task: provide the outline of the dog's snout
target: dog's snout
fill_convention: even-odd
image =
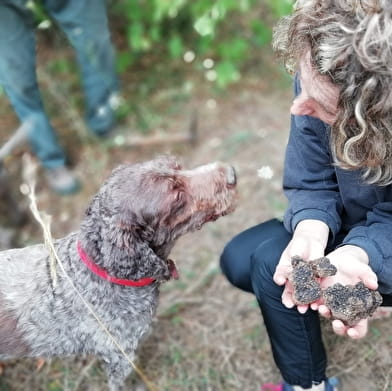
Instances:
[[[228,167],[226,175],[227,180],[227,184],[232,185],[236,185],[237,181],[236,171],[235,171],[234,167],[230,166],[231,167]]]

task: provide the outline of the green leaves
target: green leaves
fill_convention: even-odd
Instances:
[[[268,2],[275,16],[276,17],[280,18],[279,17],[290,14],[292,11],[293,5],[293,1],[291,0],[284,0],[274,1],[272,0]]]
[[[129,25],[127,29],[127,37],[130,48],[136,51],[148,51],[151,47],[151,39],[146,33],[144,24],[140,21],[134,22]]]
[[[170,38],[168,42],[168,46],[169,52],[172,58],[177,58],[181,57],[184,52],[184,47],[183,43],[182,38],[179,34],[173,34]]]
[[[266,25],[266,23],[261,20],[255,19],[251,21],[250,25],[252,33],[252,37],[254,41],[258,46],[262,46],[266,45],[270,43],[272,38],[272,31],[270,27]]]
[[[292,0],[268,0],[261,2],[253,0],[118,0],[109,9],[117,19],[121,19],[128,49],[119,53],[118,68],[120,72],[124,71],[133,64],[134,60],[141,54],[148,52],[159,53],[160,57],[166,54],[169,59],[182,59],[187,52],[193,52],[195,60],[191,63],[195,69],[205,72],[206,79],[220,88],[224,88],[240,79],[241,69],[253,53],[270,44],[272,36],[271,27],[274,21],[279,17],[290,12],[292,7]],[[215,67],[206,71],[202,65],[206,58],[212,59]]]
[[[128,51],[122,51],[117,54],[117,56],[116,67],[118,72],[121,73],[125,72],[131,65],[134,61],[134,56]]]
[[[240,79],[240,75],[239,71],[234,62],[230,61],[226,60],[228,61],[223,61],[219,63],[216,67],[216,73],[217,75],[216,82],[218,86],[219,87],[223,88],[230,84],[235,82],[239,80]]]

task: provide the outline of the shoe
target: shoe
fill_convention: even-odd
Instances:
[[[293,391],[293,387],[285,382],[278,384],[267,383],[261,386],[261,391]],[[325,388],[324,391],[338,391],[337,387],[339,383],[339,381],[336,377],[332,377],[328,379],[327,379],[325,384]]]
[[[47,168],[45,174],[49,187],[59,195],[70,195],[78,192],[81,186],[79,181],[74,175],[71,171],[64,166],[54,168],[48,169]]]
[[[87,120],[88,125],[93,134],[100,139],[107,139],[112,137],[115,135],[117,126],[117,114],[120,108],[123,104],[123,99],[117,92],[113,92],[106,101],[92,112]]]

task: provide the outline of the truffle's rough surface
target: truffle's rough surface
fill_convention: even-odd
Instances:
[[[338,283],[324,290],[322,294],[326,305],[331,311],[333,318],[339,319],[349,326],[353,326],[359,322],[359,320],[367,318],[371,316],[382,302],[382,296],[377,291],[371,290],[365,286],[362,282],[359,282],[355,285],[348,285],[344,286]]]
[[[309,261],[309,262],[316,277],[321,278],[322,278],[335,275],[337,271],[336,267],[332,264],[330,262],[328,258],[326,257],[322,257],[315,260],[313,260]]]
[[[294,288],[294,292],[293,296],[294,300],[297,305],[303,305],[311,303],[317,300],[321,297],[321,289],[315,275],[314,267],[312,267],[311,261],[305,261],[301,258],[297,256],[293,256],[291,260],[293,268],[291,279]]]
[[[312,303],[320,298],[322,293],[319,283],[317,279],[320,278],[330,276],[336,274],[336,267],[332,265],[327,257],[323,257],[315,260],[305,261],[300,256],[294,256],[291,260],[293,268],[291,279],[294,289],[294,293],[293,297],[296,304],[299,305],[304,305]]]

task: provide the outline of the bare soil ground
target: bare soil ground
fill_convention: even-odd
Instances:
[[[130,162],[148,159],[160,153],[175,153],[188,167],[216,160],[229,162],[238,170],[239,179],[240,205],[234,213],[206,226],[200,231],[181,238],[172,254],[179,266],[181,278],[163,285],[160,306],[149,338],[140,349],[137,365],[159,390],[176,391],[257,391],[263,382],[279,381],[279,375],[272,358],[268,338],[254,297],[233,288],[220,273],[218,259],[226,242],[241,230],[270,218],[282,216],[286,202],[281,190],[283,156],[288,134],[289,117],[288,113],[291,97],[291,89],[271,87],[271,82],[250,78],[221,95],[202,88],[193,90],[190,98],[174,105],[175,97],[181,94],[180,87],[157,92],[151,99],[152,107],[156,102],[160,127],[169,134],[187,127],[190,112],[196,107],[199,114],[199,138],[196,146],[184,145],[158,145],[154,147],[114,148],[86,138],[83,134],[77,133],[62,110],[58,108],[54,120],[63,141],[74,157],[76,171],[84,184],[82,191],[75,196],[59,198],[48,191],[40,177],[37,191],[39,207],[53,216],[52,231],[55,238],[77,229],[87,202],[113,167],[124,161]],[[326,346],[329,354],[328,374],[341,377],[342,382],[341,391],[392,391],[391,375],[392,371],[392,329],[390,320],[372,321],[370,332],[366,338],[357,342],[335,336],[327,321],[323,322]],[[6,364],[0,379],[0,390],[52,390],[106,390],[106,378],[98,362],[90,357],[47,360],[42,366],[35,360],[21,360]],[[17,233],[19,240],[24,245],[41,241],[41,234],[37,224],[31,221]],[[17,124],[5,97],[1,97],[0,123],[3,135]],[[17,154],[7,162],[16,190],[20,183],[20,160]],[[128,122],[129,132],[138,132],[132,119]],[[161,102],[169,102],[177,109],[170,111]],[[129,386],[138,378],[135,374],[128,379]]]

